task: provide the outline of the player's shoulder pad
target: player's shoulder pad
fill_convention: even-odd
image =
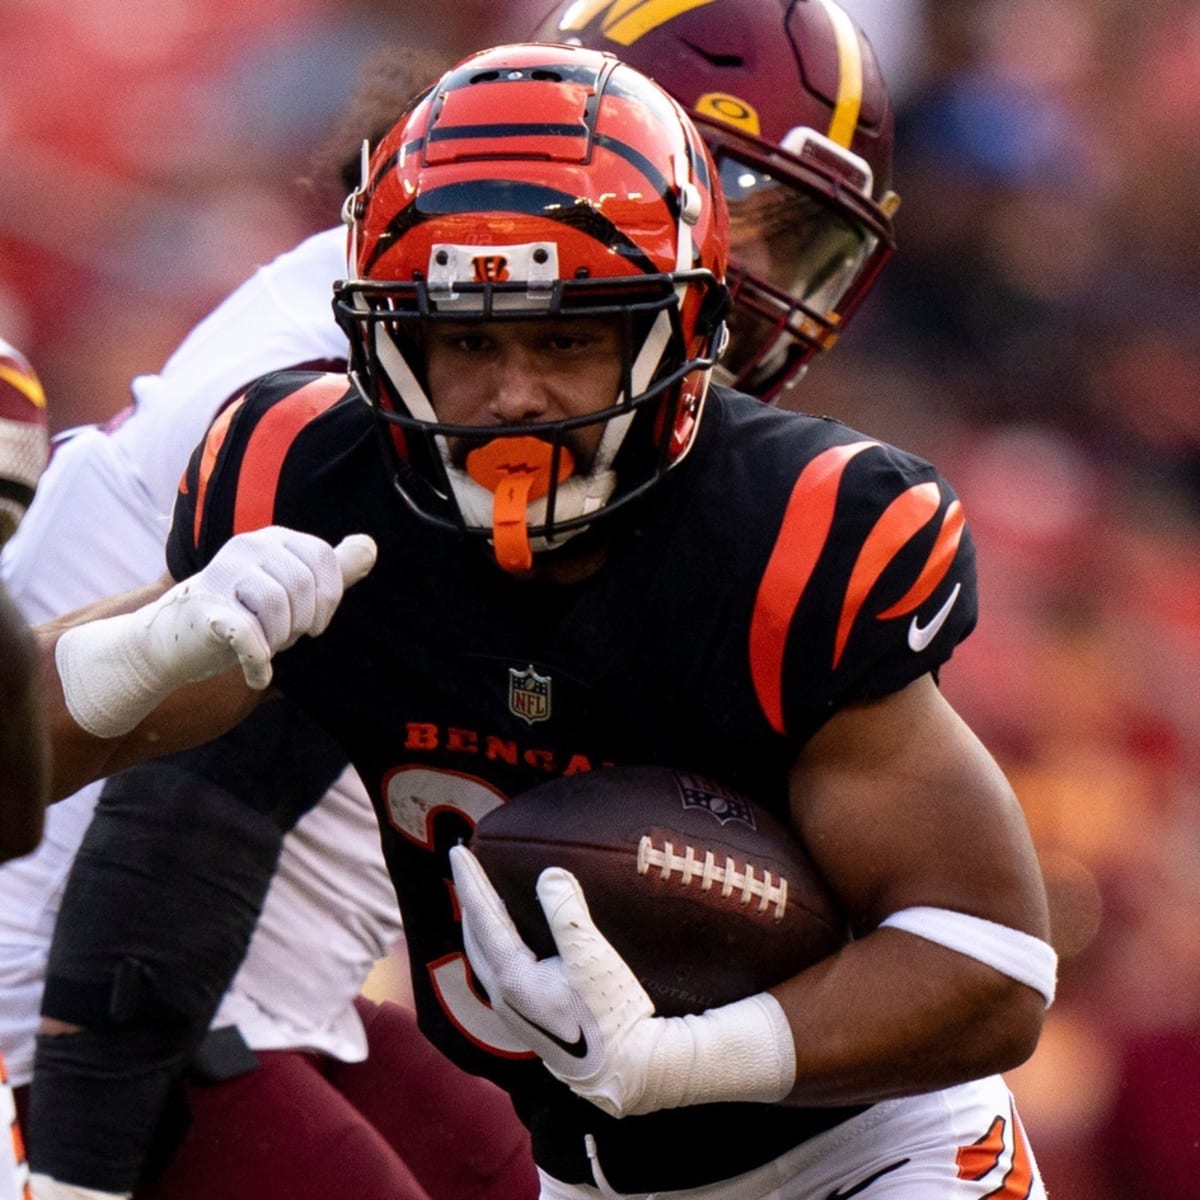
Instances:
[[[227,405],[214,419],[202,443],[196,448],[180,484],[176,508],[176,528],[189,528],[192,545],[198,549],[204,543],[218,544],[230,536],[273,523],[276,501],[285,471],[299,469],[291,466],[294,450],[305,431],[352,391],[346,375],[282,370],[261,377]],[[181,527],[179,516],[187,517]]]
[[[265,428],[257,437],[270,436],[277,445],[281,433],[290,432],[292,439],[311,421],[334,405],[352,390],[345,374],[289,369],[268,373],[255,380],[231,399],[213,419],[205,439],[210,455],[215,455],[225,442],[245,442],[258,429]]]
[[[847,698],[884,694],[939,666],[974,625],[977,608],[973,549],[962,505],[948,481],[926,459],[831,422],[825,443],[800,462],[757,592],[751,637],[752,671],[764,713],[776,729],[783,732],[788,661],[802,665],[803,685],[795,691],[822,695],[831,706]]]

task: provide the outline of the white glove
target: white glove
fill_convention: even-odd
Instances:
[[[614,1118],[669,1108],[723,1101],[778,1102],[788,1095],[795,1082],[795,1048],[787,1018],[775,998],[764,992],[701,1014],[681,1017],[656,1017],[649,995],[592,921],[578,881],[566,870],[552,866],[541,873],[536,890],[559,954],[539,961],[521,938],[477,858],[463,846],[450,850],[467,956],[499,1017],[542,1059],[550,1073]]]
[[[329,625],[346,588],[364,577],[375,563],[376,545],[366,534],[350,535],[335,548],[318,537],[274,525],[236,536],[226,543],[199,573],[175,585],[156,600],[132,612],[79,625],[66,632],[57,642],[56,661],[67,707],[80,727],[99,737],[116,737],[130,731],[180,685],[206,679],[240,663],[248,686],[261,691],[271,682],[273,654],[292,646],[303,634],[318,635]]]

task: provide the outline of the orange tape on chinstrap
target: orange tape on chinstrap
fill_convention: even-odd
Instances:
[[[553,447],[543,440],[529,436],[497,438],[470,452],[466,459],[466,469],[472,479],[493,493],[493,537],[497,561],[505,571],[526,571],[532,566],[533,556],[528,534],[527,505],[547,495],[550,489]],[[559,452],[557,482],[562,482],[574,471],[574,458],[565,445]]]

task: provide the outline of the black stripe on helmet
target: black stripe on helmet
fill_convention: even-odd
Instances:
[[[547,124],[531,123],[504,123],[479,125],[439,126],[430,132],[427,138],[428,143],[439,143],[473,139],[495,139],[498,143],[507,138],[532,136],[581,138],[588,141],[590,135],[587,127],[580,124]],[[505,157],[521,157],[498,144],[496,148],[497,155]]]
[[[466,181],[422,193],[394,219],[380,237],[363,271],[367,276],[376,261],[412,229],[426,221],[449,215],[491,212],[511,212],[540,217],[580,231],[618,254],[643,274],[659,274],[659,269],[642,249],[629,241],[620,229],[593,206],[569,194],[537,184],[493,179]]]

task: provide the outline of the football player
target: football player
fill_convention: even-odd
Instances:
[[[36,1059],[41,1085],[28,1119],[32,1158],[43,1173],[119,1194],[128,1190],[146,1158],[157,1164],[178,1136],[178,1120],[151,1131],[168,1091],[209,1019],[224,1033],[202,1049],[206,1085],[188,1072],[191,1130],[154,1188],[205,1193],[222,1163],[205,1149],[213,1143],[272,1145],[253,1164],[267,1178],[294,1168],[300,1185],[320,1193],[327,1183],[279,1141],[275,1098],[298,1092],[289,1044],[318,1045],[328,1065],[362,1053],[364,1037],[350,1002],[370,964],[396,937],[394,902],[378,854],[373,815],[353,773],[344,774],[287,838],[241,971],[224,1000],[284,829],[316,796],[312,786],[329,767],[311,730],[303,747],[313,766],[268,780],[279,798],[246,811],[230,803],[229,770],[223,771],[207,838],[239,847],[238,891],[230,887],[231,855],[203,855],[164,814],[171,805],[191,814],[213,790],[211,758],[150,764],[109,783],[89,828],[99,788],[89,788],[50,813],[55,836],[18,872],[0,873],[6,1016],[0,1034],[13,1048],[15,1076],[26,1084]],[[579,42],[649,68],[691,110],[712,148],[733,203],[734,334],[719,376],[772,401],[786,392],[813,354],[831,344],[891,248],[891,110],[870,45],[837,8],[766,0],[714,0],[702,6],[666,5],[636,25],[607,20],[609,5],[563,5],[539,28],[538,39]],[[32,616],[42,619],[153,575],[160,560],[159,539],[186,454],[224,400],[262,371],[299,365],[339,367],[346,344],[328,306],[331,283],[345,274],[345,230],[322,232],[259,273],[195,331],[159,375],[134,381],[135,408],[103,429],[82,431],[63,449],[31,528],[5,564]],[[133,942],[157,977],[176,975],[170,1005],[182,1018],[166,1028],[153,1007],[116,1025],[59,984],[85,972],[104,996]],[[152,1094],[134,1094],[129,1044],[145,1021],[159,1033]],[[393,1103],[388,1114],[416,1151],[428,1147],[435,1160],[470,1165],[473,1155],[422,1135],[420,1122]],[[244,753],[238,788],[247,793],[257,766],[270,776],[262,729],[227,739],[225,754]],[[68,1103],[96,1058],[123,1066],[86,1105]],[[173,865],[136,889],[106,883],[151,852]],[[401,94],[415,67],[406,63],[363,89],[379,105]],[[34,1042],[49,942],[58,910],[65,915],[50,956],[52,982],[43,1000],[45,1036]],[[79,548],[96,528],[123,532],[102,561]],[[232,912],[225,925],[189,933],[188,912]],[[119,1135],[93,1115],[122,1107],[127,1114]],[[377,1045],[359,1073],[392,1069]],[[258,1175],[246,1169],[221,1186],[255,1188]],[[805,163],[828,140],[833,147],[821,172]],[[235,1036],[261,1052],[257,1071],[237,1049]],[[454,1104],[453,1072],[444,1072],[437,1093]],[[804,225],[806,251],[779,231]],[[368,129],[379,117],[374,107],[349,119]],[[470,1146],[485,1164],[488,1141],[475,1137]],[[271,737],[288,739],[286,722],[271,723]],[[203,937],[209,952],[180,954]],[[169,924],[162,921],[164,888],[171,900]],[[57,1035],[82,1028],[90,1035],[73,1041]],[[426,1165],[418,1172],[429,1187],[437,1175]],[[81,838],[80,863],[63,887]],[[182,880],[199,894],[186,904]],[[378,1015],[367,1032],[382,1037]],[[212,1062],[215,1044],[229,1059]]]
[[[4,586],[0,585],[0,737],[0,862],[30,853],[40,840],[49,788],[49,744],[40,720],[41,709],[34,642],[27,625]],[[48,429],[44,389],[25,356],[0,338],[0,547],[5,543],[22,520],[48,456]],[[5,1060],[0,1052],[0,1200],[27,1200],[29,1174]]]
[[[335,289],[335,310],[350,339],[351,377],[306,372],[269,375],[224,412],[195,451],[179,493],[162,581],[41,630],[61,684],[50,697],[59,789],[159,750],[203,742],[281,692],[338,740],[371,791],[404,922],[422,1028],[460,1066],[500,1083],[530,1129],[544,1197],[590,1200],[598,1195],[759,1196],[1045,1196],[1002,1072],[1031,1054],[1056,982],[1043,883],[1018,804],[994,761],[941,695],[935,678],[976,619],[973,546],[960,501],[931,464],[832,421],[784,411],[709,382],[726,339],[728,219],[713,160],[681,107],[634,69],[589,49],[534,43],[478,53],[446,74],[381,142],[347,206],[353,276]],[[539,962],[521,942],[464,841],[479,816],[547,777],[617,763],[683,764],[748,793],[787,820],[808,846],[858,935],[843,951],[767,991],[694,1016],[662,1018],[589,917],[576,881],[556,868],[537,887],[559,954]],[[829,138],[804,160],[813,171],[855,176],[852,152]]]

